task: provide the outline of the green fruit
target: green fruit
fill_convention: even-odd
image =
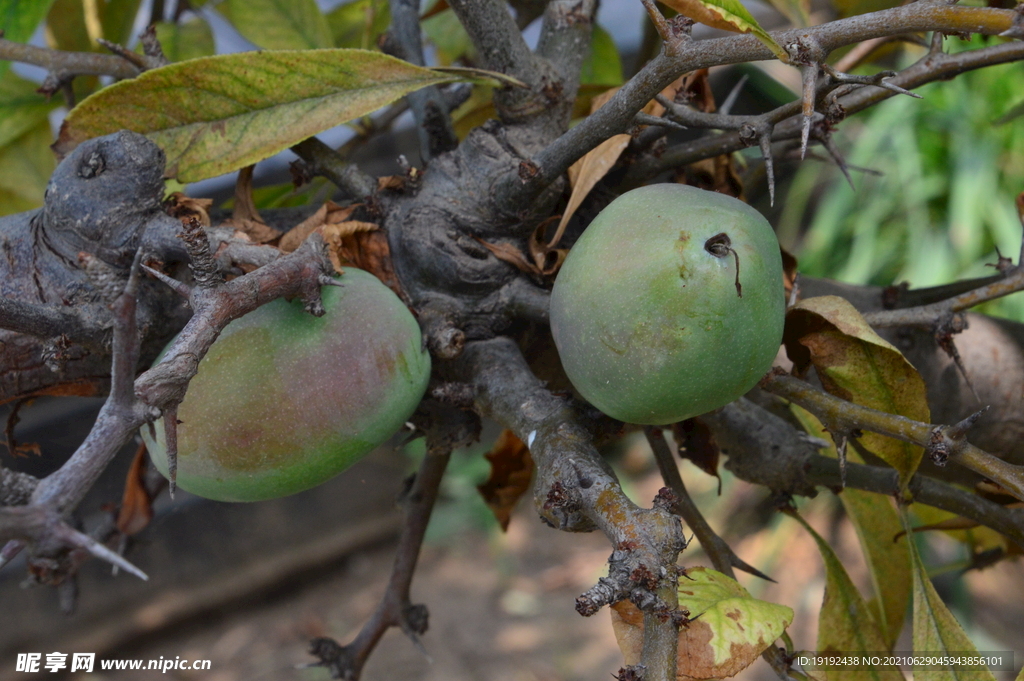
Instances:
[[[348,267],[340,280],[344,287],[324,286],[321,293],[327,314],[319,319],[305,312],[301,301],[276,300],[228,324],[202,361],[179,408],[177,485],[191,493],[221,501],[252,501],[284,496],[313,487],[341,472],[389,438],[409,419],[425,392],[430,372],[430,355],[423,350],[420,326],[396,295],[369,273]],[[155,440],[148,427],[141,430],[155,465],[166,476],[168,471],[163,423],[154,424]]]
[[[581,396],[608,415],[625,422],[660,425],[677,422],[719,408],[744,394],[769,370],[782,340],[785,304],[779,243],[766,219],[741,201],[721,194],[675,184],[659,184],[633,190],[617,198],[595,218],[571,250],[558,275],[550,300],[550,327],[566,374]]]

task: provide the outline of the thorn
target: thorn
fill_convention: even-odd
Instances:
[[[633,125],[637,126],[641,125],[665,127],[681,130],[690,130],[687,126],[668,118],[657,117],[643,112],[638,112],[633,119]]]
[[[733,553],[731,563],[733,567],[770,582],[776,583],[776,581],[764,573],[750,565],[734,554]]]
[[[0,570],[18,555],[24,548],[25,544],[19,540],[9,540],[0,551]]]
[[[961,421],[951,426],[948,432],[950,437],[957,438],[964,438],[966,434],[986,411],[991,407],[986,406]]]
[[[775,189],[775,183],[772,152],[771,149],[771,137],[772,133],[770,129],[766,134],[759,135],[759,144],[763,159],[764,159],[770,198],[770,205],[774,207]]]
[[[828,133],[823,133],[816,136],[821,142],[837,165],[838,166],[852,189],[856,189],[853,182],[848,168],[844,159]]]
[[[141,269],[168,286],[179,295],[187,300],[191,300],[191,288],[187,285],[155,269],[143,264]]]
[[[722,115],[728,115],[731,110],[744,86],[749,78],[748,74],[744,74],[733,87],[728,95],[720,107],[718,112]]]
[[[86,550],[95,557],[108,562],[147,582],[149,577],[141,570],[115,552],[88,536],[61,523],[59,532],[66,541],[73,546]]]
[[[803,67],[802,106],[803,121],[801,132],[801,161],[805,157],[807,149],[817,90],[817,78],[820,66],[816,63],[811,65]]]
[[[177,405],[165,410],[163,415],[165,430],[165,444],[167,451],[169,490],[170,498],[174,499],[176,489],[177,459]]]
[[[836,443],[836,450],[840,469],[841,487],[845,489],[846,485],[847,449],[849,440],[848,436],[842,435],[837,440],[833,434],[833,438]]]
[[[940,331],[935,334],[938,345],[947,355],[953,362],[978,404],[981,404],[981,399],[967,373],[961,357],[959,353],[954,340],[952,331]]]
[[[344,285],[339,278],[324,274],[318,275],[318,283],[322,286],[331,286],[344,287]]]

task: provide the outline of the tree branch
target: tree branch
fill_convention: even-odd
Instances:
[[[944,465],[947,458],[994,481],[1020,500],[1024,500],[1024,467],[1012,465],[970,444],[966,439],[966,430],[972,422],[950,426],[925,424],[900,416],[864,407],[833,396],[789,375],[771,373],[762,380],[761,387],[765,390],[802,406],[820,419],[830,432],[845,433],[860,429],[878,433],[924,447],[926,454],[939,465]]]
[[[638,111],[680,74],[711,66],[774,58],[772,52],[753,35],[742,35],[708,40],[683,42],[674,47],[672,57],[664,51],[652,60],[603,107],[549,145],[531,159],[538,171],[525,181],[511,174],[502,183],[500,191],[507,192],[510,206],[528,202],[588,151],[612,135],[625,132]],[[920,31],[975,32],[993,35],[1008,29],[1013,17],[1013,11],[955,6],[939,2],[918,2],[895,8],[852,17],[813,27],[777,32],[772,35],[780,45],[787,45],[801,39],[813,39],[826,55],[836,48],[874,38]]]
[[[955,54],[931,53],[887,81],[906,90],[911,90],[931,82],[948,79],[965,72],[997,64],[1024,59],[1024,42],[1012,42]],[[639,184],[668,170],[704,159],[741,150],[751,145],[754,138],[741,132],[731,132],[702,138],[668,148],[658,156],[644,156],[628,169],[625,179],[627,185]],[[801,133],[802,116],[794,115],[799,108],[799,101],[782,106],[759,117],[769,118],[773,126],[771,141],[795,140]],[[895,92],[876,87],[861,87],[838,98],[836,102],[846,117],[895,96]]]
[[[410,588],[422,544],[443,475],[453,449],[478,433],[479,423],[465,413],[439,410],[435,415],[437,422],[427,427],[427,451],[410,487],[403,494],[400,502],[404,509],[404,523],[387,588],[375,611],[352,642],[345,646],[338,645],[332,638],[317,638],[310,643],[310,653],[321,660],[313,666],[325,666],[330,670],[332,678],[356,681],[360,678],[364,664],[385,632],[392,627],[398,627],[422,650],[419,638],[427,630],[428,616],[426,606],[411,604]]]
[[[295,145],[291,148],[307,165],[311,174],[321,175],[329,180],[350,197],[360,201],[373,194],[377,188],[376,180],[371,176],[361,171],[354,165],[347,162],[336,152],[317,138],[311,137]]]

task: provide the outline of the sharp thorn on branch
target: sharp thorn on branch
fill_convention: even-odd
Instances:
[[[801,160],[805,158],[813,118],[815,111],[815,105],[819,67],[818,63],[802,67],[803,78],[802,91],[802,113],[803,117],[801,129],[801,137],[800,156]]]
[[[815,136],[823,145],[841,171],[852,189],[856,189],[844,158],[828,132],[823,131]]]
[[[666,127],[681,130],[689,130],[689,127],[673,120],[651,115],[643,112],[639,112],[633,116],[633,125],[642,125]]]
[[[177,405],[164,410],[163,416],[164,422],[166,453],[168,468],[169,493],[171,498],[174,499],[176,488],[177,458],[178,451],[177,448]]]
[[[738,97],[749,78],[748,74],[744,74],[737,82],[730,91],[726,98],[723,102],[718,111],[722,115],[728,115],[737,101]]]
[[[981,417],[991,406],[987,405],[959,422],[951,426],[948,432],[951,437],[958,438],[966,437],[967,433]]]
[[[25,546],[24,542],[17,540],[9,540],[0,550],[0,570],[16,557],[23,550]]]
[[[191,289],[188,285],[173,278],[159,271],[142,263],[141,269],[168,286],[177,294],[187,300],[191,300]]]
[[[101,543],[86,535],[73,529],[62,522],[57,532],[58,536],[70,545],[87,551],[95,557],[105,561],[143,580],[148,582],[148,575],[124,558]]]

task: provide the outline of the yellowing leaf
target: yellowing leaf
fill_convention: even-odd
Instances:
[[[710,568],[696,567],[688,569],[686,576],[679,579],[679,608],[689,611],[692,622],[680,629],[677,664],[677,680],[684,681],[695,679],[715,679],[733,676],[756,660],[760,654],[780,636],[792,621],[793,611],[788,607],[753,598],[738,582]],[[642,647],[643,619],[639,610],[630,601],[622,601],[612,606],[612,624],[627,665],[638,664]]]
[[[170,62],[178,62],[211,55],[215,53],[215,45],[212,31],[208,23],[200,16],[181,23],[160,22],[155,24],[156,36],[160,43],[164,54]]]
[[[13,42],[26,43],[30,40],[36,28],[46,15],[53,0],[0,0],[0,28],[4,33],[4,38]],[[10,61],[0,60],[0,78],[6,73],[10,65]]]
[[[803,300],[787,313],[784,343],[797,372],[802,373],[813,365],[825,389],[834,395],[861,405],[926,423],[930,421],[925,385],[919,373],[896,348],[878,336],[849,302],[837,296],[822,296]],[[904,487],[919,465],[923,452],[922,447],[874,433],[866,432],[858,439],[864,447],[885,461],[899,472]]]
[[[68,114],[54,149],[64,155],[84,140],[125,128],[146,134],[165,151],[168,161],[166,174],[183,182],[193,182],[249,166],[321,131],[376,110],[423,86],[457,80],[377,52],[344,49],[250,52],[199,58],[148,71],[136,78],[111,85],[82,102]]]
[[[817,648],[818,654],[853,653],[878,653],[889,649],[879,627],[862,597],[852,582],[842,564],[828,543],[810,527],[803,518],[794,513],[793,517],[811,534],[817,544],[826,568],[826,585],[819,621]],[[854,669],[834,668],[827,669],[827,681],[893,680],[902,681],[904,677],[896,666],[873,666]]]
[[[882,650],[892,650],[901,631],[912,592],[912,579],[909,572],[910,558],[906,543],[894,540],[901,533],[902,525],[898,514],[887,496],[846,487],[838,496],[855,527],[870,573],[872,584],[876,597],[868,601],[867,605],[876,621],[886,644]],[[830,437],[816,417],[797,405],[791,404],[791,410],[810,435],[826,442],[831,442]],[[864,463],[859,454],[851,449],[847,453],[848,459],[856,463]],[[835,445],[821,451],[826,455],[837,458]]]
[[[659,0],[663,4],[696,21],[721,30],[744,33],[752,33],[760,40],[782,61],[788,63],[790,58],[788,54],[759,24],[739,0]]]
[[[217,7],[247,40],[264,49],[282,50],[332,47],[333,41],[328,21],[320,11],[315,0],[228,0]]]
[[[910,548],[914,585],[913,608],[913,648],[915,652],[926,653],[933,656],[942,656],[950,653],[960,656],[976,653],[976,648],[959,623],[950,612],[935,590],[913,542],[908,534],[904,539]],[[988,668],[974,668],[962,666],[944,668],[914,666],[914,681],[996,681]],[[909,534],[911,528],[907,516],[903,515],[904,528]]]

